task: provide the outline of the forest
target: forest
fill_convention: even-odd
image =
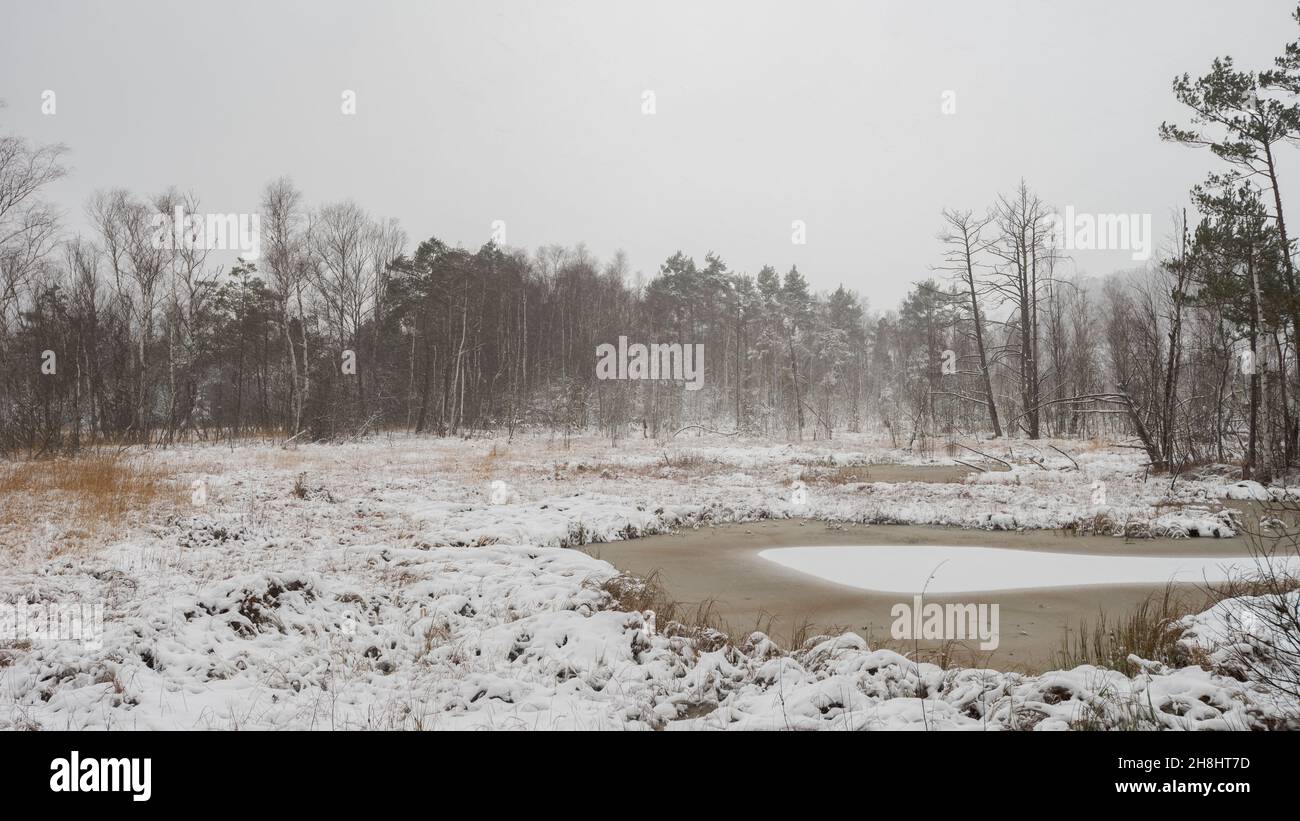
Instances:
[[[489,431],[601,432],[609,437],[670,437],[689,426],[728,434],[794,439],[833,438],[838,431],[884,430],[896,446],[927,452],[959,437],[1117,437],[1144,451],[1153,470],[1178,471],[1196,463],[1237,461],[1244,476],[1268,480],[1300,460],[1300,299],[1277,162],[1300,136],[1300,39],[1262,71],[1240,69],[1223,56],[1205,74],[1175,77],[1171,92],[1187,111],[1183,122],[1157,124],[1163,142],[1204,151],[1206,177],[1190,183],[1190,209],[1171,210],[1164,241],[1148,263],[1099,277],[1081,274],[1050,225],[1058,209],[1021,180],[980,207],[949,208],[935,215],[936,244],[927,274],[897,307],[876,306],[848,287],[815,293],[799,269],[736,271],[718,254],[668,256],[647,281],[621,252],[603,261],[581,246],[455,248],[433,236],[413,244],[405,228],[351,201],[312,204],[288,177],[270,181],[260,195],[260,254],[226,267],[201,243],[158,239],[157,215],[203,212],[198,196],[172,188],[157,194],[102,190],[83,205],[89,230],[70,236],[45,189],[66,174],[68,147],[0,136],[0,454],[53,455],[105,444],[153,444],[259,436],[283,440],[337,440],[397,429],[446,437]],[[681,382],[599,381],[597,349],[620,338],[704,346],[703,389],[685,390]]]

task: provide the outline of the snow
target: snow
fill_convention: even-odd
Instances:
[[[759,556],[782,566],[832,582],[866,590],[895,593],[919,593],[948,594],[985,591],[1120,584],[1163,584],[1167,582],[1218,583],[1241,577],[1259,569],[1253,558],[1237,556],[1115,556],[967,546],[879,546],[789,547],[759,551]],[[1300,573],[1300,557],[1294,557],[1286,566]]]
[[[706,437],[673,443],[549,437],[442,439],[391,436],[358,443],[280,448],[258,445],[182,447],[143,455],[172,476],[185,502],[140,512],[73,550],[79,526],[55,498],[0,499],[0,602],[102,603],[102,645],[0,639],[0,728],[88,729],[472,729],[834,728],[1063,729],[1077,726],[1270,727],[1294,719],[1294,705],[1279,705],[1255,684],[1196,665],[1129,676],[1088,666],[1034,677],[988,670],[945,670],[875,647],[854,634],[818,637],[787,653],[759,632],[734,645],[718,634],[690,632],[647,613],[623,611],[604,586],[619,574],[611,565],[574,548],[682,528],[801,515],[824,520],[1012,529],[1061,528],[1107,533],[1232,535],[1235,514],[1211,509],[1223,481],[1145,481],[1132,451],[1058,441],[1080,464],[1044,456],[1045,469],[1017,459],[1029,447],[1015,443],[992,454],[1014,463],[1012,471],[976,474],[963,483],[830,482],[824,470],[878,463],[951,465],[951,459],[898,451],[866,436],[791,445]],[[806,485],[807,503],[792,505],[790,486],[798,478]],[[208,488],[203,505],[186,505],[196,479]],[[1108,504],[1094,504],[1092,486],[1104,481]]]

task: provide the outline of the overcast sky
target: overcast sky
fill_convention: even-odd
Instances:
[[[469,2],[0,2],[0,130],[70,146],[73,171],[51,194],[79,229],[86,197],[97,188],[124,186],[144,195],[174,185],[197,194],[208,212],[251,212],[266,181],[289,173],[312,203],[351,197],[377,216],[398,217],[414,241],[434,236],[475,249],[489,238],[492,221],[504,219],[510,246],[584,242],[602,259],[623,248],[633,269],[651,275],[671,252],[717,252],[735,271],[796,264],[818,289],[842,283],[861,291],[875,309],[892,307],[938,258],[941,208],[982,208],[1023,177],[1049,202],[1087,212],[1151,213],[1158,232],[1214,162],[1208,154],[1158,141],[1161,119],[1186,119],[1169,90],[1174,74],[1203,72],[1215,55],[1233,55],[1240,66],[1265,66],[1297,32],[1287,0],[856,2],[564,2],[480,0]],[[1128,252],[1076,252],[1077,265],[1093,275],[1132,265]],[[356,93],[356,115],[340,113],[343,90]],[[794,219],[806,222],[807,244],[790,242]],[[56,92],[56,114],[42,115],[42,91]],[[955,92],[956,114],[941,113],[946,90]],[[646,90],[655,93],[655,114],[642,114]],[[1289,149],[1286,170],[1300,168]]]

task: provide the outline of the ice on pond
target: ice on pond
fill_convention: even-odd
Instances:
[[[1257,572],[1256,560],[1248,556],[1155,556],[1078,554],[1001,548],[958,546],[819,546],[776,548],[760,551],[760,557],[793,570],[850,587],[882,592],[913,593],[951,594],[975,591],[1101,585],[1220,582]],[[1289,563],[1291,571],[1300,571],[1300,560],[1292,556]],[[1272,563],[1279,570],[1280,559]]]

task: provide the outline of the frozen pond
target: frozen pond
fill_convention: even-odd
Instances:
[[[832,582],[871,591],[895,593],[919,593],[929,578],[928,593],[951,594],[977,591],[1102,585],[1218,582],[1257,571],[1253,558],[1240,556],[1126,556],[1065,553],[983,547],[943,546],[813,546],[776,548],[759,551],[759,556],[778,565]],[[1289,569],[1300,571],[1300,561],[1291,556]]]

